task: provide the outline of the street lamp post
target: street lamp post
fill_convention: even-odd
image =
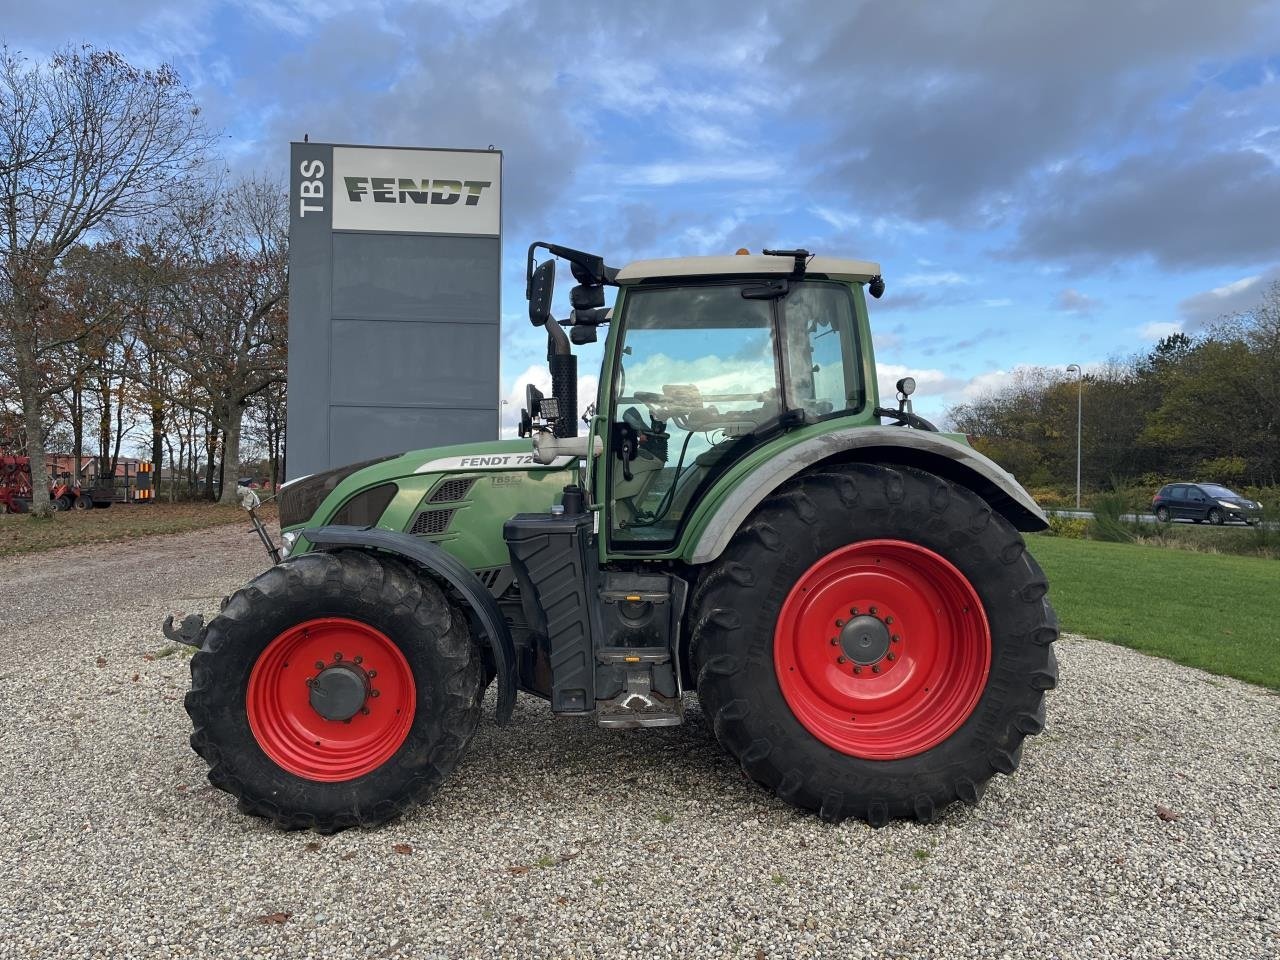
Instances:
[[[1065,369],[1069,373],[1073,372],[1077,373],[1078,389],[1077,418],[1076,509],[1081,509],[1081,448],[1082,406],[1082,390],[1083,374],[1082,369],[1078,364],[1072,363]]]

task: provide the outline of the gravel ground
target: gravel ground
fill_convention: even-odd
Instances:
[[[90,547],[0,561],[3,712],[0,716],[0,957],[589,957],[978,957],[1099,958],[1280,957],[1280,696],[1084,638],[1064,638],[1059,647],[1063,684],[1050,698],[1048,732],[1029,742],[1019,774],[996,780],[978,808],[955,807],[933,827],[900,822],[877,832],[854,820],[836,828],[793,810],[749,784],[715,744],[695,704],[685,727],[657,731],[607,732],[581,721],[555,720],[542,702],[523,697],[511,728],[484,721],[466,759],[435,801],[387,828],[328,836],[277,832],[237,813],[231,799],[206,784],[204,763],[187,748],[187,658],[164,641],[157,626],[171,609],[216,611],[218,598],[264,567],[262,551],[244,528],[224,528],[112,547]]]

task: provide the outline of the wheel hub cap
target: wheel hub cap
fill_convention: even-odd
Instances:
[[[867,615],[859,615],[846,623],[839,634],[840,646],[847,658],[855,663],[866,666],[877,663],[884,658],[888,651],[890,642],[890,633],[888,627],[878,617]]]
[[[390,637],[370,625],[351,618],[327,617],[305,621],[283,631],[263,649],[249,675],[245,705],[249,726],[261,750],[281,768],[301,778],[323,782],[348,781],[372,773],[395,756],[408,737],[415,717],[417,697],[415,677],[404,654]]]
[[[975,710],[986,686],[991,663],[991,634],[980,597],[965,575],[942,555],[908,541],[881,539],[850,544],[823,556],[799,577],[783,604],[774,632],[774,663],[780,691],[796,720],[819,741],[846,755],[873,760],[899,759],[921,754],[955,734]]]
[[[340,662],[324,669],[309,685],[310,689],[309,700],[312,708],[327,720],[344,721],[356,715],[364,705],[371,688],[368,675],[361,667],[349,662]]]

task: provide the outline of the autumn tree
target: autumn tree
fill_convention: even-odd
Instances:
[[[94,318],[55,318],[51,290],[57,270],[71,250],[115,221],[140,216],[169,202],[177,185],[189,176],[210,142],[188,90],[171,66],[143,71],[112,51],[84,46],[62,50],[46,62],[33,62],[7,47],[0,47],[0,336],[12,353],[15,387],[20,399],[33,484],[33,513],[49,512],[45,458],[45,410],[50,397],[66,385],[57,381],[52,359],[57,352],[84,339]]]
[[[235,485],[245,413],[252,399],[285,379],[287,324],[287,190],[276,182],[250,178],[222,190],[212,190],[180,211],[182,246],[174,255],[179,279],[171,289],[167,324],[168,356],[208,398],[214,426],[221,434],[223,474],[221,502],[235,503]]]

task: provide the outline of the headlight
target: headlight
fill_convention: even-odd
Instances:
[[[281,536],[282,542],[282,546],[280,551],[281,559],[287,558],[290,554],[300,534],[298,531],[283,532]]]
[[[1236,510],[1241,509],[1239,505],[1229,502],[1221,500],[1217,500],[1218,504],[1227,509]]]

